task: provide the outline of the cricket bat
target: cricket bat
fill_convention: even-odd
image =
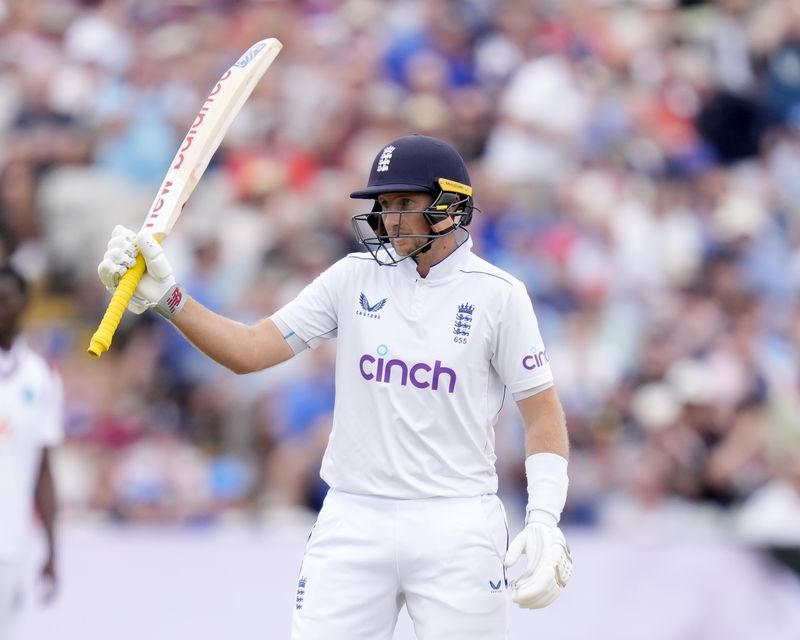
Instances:
[[[282,48],[282,43],[273,37],[255,43],[222,75],[204,102],[181,144],[166,174],[141,229],[150,231],[160,243],[168,235],[235,117],[261,78]],[[123,276],[93,337],[87,352],[97,358],[109,348],[122,316],[145,270],[145,263],[140,253],[134,265]]]

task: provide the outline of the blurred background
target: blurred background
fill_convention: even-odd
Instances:
[[[61,598],[46,610],[30,601],[20,637],[139,638],[286,638],[304,540],[326,489],[317,476],[333,409],[332,344],[262,374],[237,378],[193,351],[168,324],[156,317],[127,315],[110,352],[94,361],[84,351],[109,298],[94,272],[114,224],[138,228],[180,140],[216,79],[252,42],[275,35],[285,48],[241,112],[166,245],[179,279],[203,304],[242,321],[256,321],[288,301],[323,268],[353,249],[350,191],[363,184],[373,157],[388,140],[417,131],[452,141],[468,162],[480,212],[470,228],[479,254],[524,280],[533,298],[573,441],[570,496],[563,519],[576,559],[573,583],[560,601],[542,613],[514,612],[512,636],[693,639],[800,638],[800,111],[800,6],[792,0],[164,0],[3,0],[0,11],[0,260],[11,260],[35,286],[25,333],[64,377],[67,439],[54,455],[61,506]],[[513,406],[497,424],[501,491],[515,529],[526,501],[521,426]],[[413,638],[405,620],[395,637]]]

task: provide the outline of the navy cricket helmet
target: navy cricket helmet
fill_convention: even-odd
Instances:
[[[435,240],[469,224],[474,208],[470,178],[464,161],[458,152],[444,141],[424,135],[408,135],[392,141],[380,151],[373,162],[367,186],[350,194],[350,198],[375,200],[372,211],[353,216],[353,225],[357,238],[380,264],[394,264],[401,260],[428,251]],[[429,192],[433,197],[433,202],[427,209],[419,211],[384,211],[377,199],[382,193]],[[422,214],[432,228],[429,234],[411,236],[403,234],[389,236],[383,223],[384,214]],[[392,239],[401,237],[421,237],[428,241],[408,255],[399,257],[388,251]]]

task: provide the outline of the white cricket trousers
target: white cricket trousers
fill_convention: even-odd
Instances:
[[[508,531],[503,506],[496,494],[464,498],[438,498],[401,500],[350,494],[331,489],[309,537],[299,576],[292,627],[292,640],[391,640],[401,606],[406,606],[419,640],[507,640],[510,603],[503,561],[508,544]]]
[[[15,628],[21,603],[22,588],[21,581],[21,568],[19,564],[0,561],[0,640],[11,640],[14,636]]]

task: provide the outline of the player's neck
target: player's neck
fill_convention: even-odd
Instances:
[[[6,352],[10,351],[13,345],[16,336],[16,332],[12,331],[10,332],[4,332],[0,333],[0,351]]]
[[[429,251],[417,255],[414,259],[417,266],[417,271],[422,278],[426,278],[430,271],[431,267],[437,264],[443,260],[457,249],[459,245],[455,233],[451,233],[446,236],[437,239],[433,242]]]

